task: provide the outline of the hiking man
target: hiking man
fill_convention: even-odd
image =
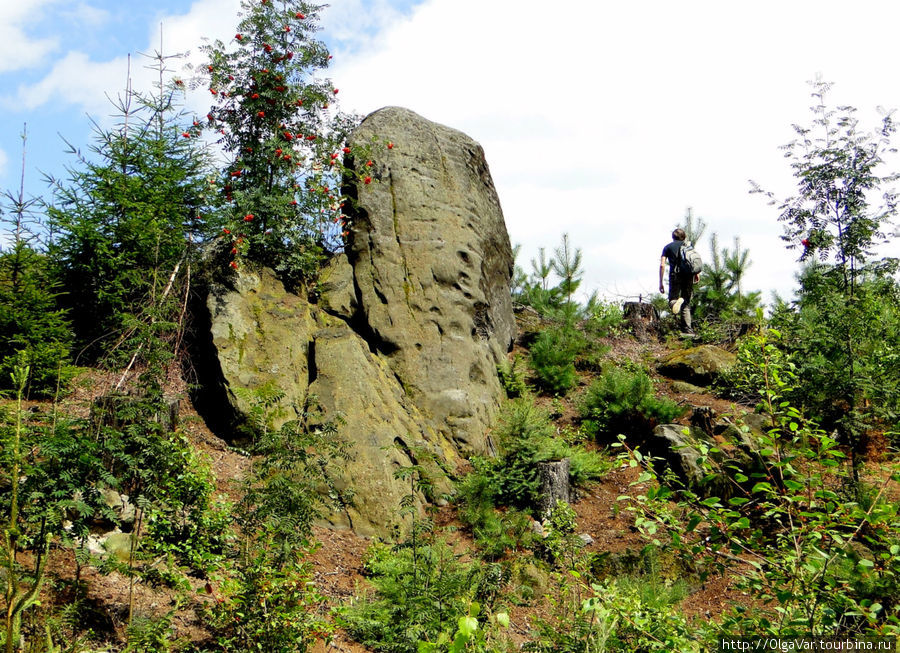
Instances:
[[[680,316],[681,325],[685,333],[693,335],[690,306],[694,283],[699,282],[699,273],[693,275],[690,269],[683,270],[681,252],[686,243],[686,232],[680,228],[676,228],[672,233],[672,242],[665,246],[661,254],[659,273],[659,293],[665,293],[663,281],[666,264],[669,266],[669,287],[668,296],[669,304],[673,314]]]

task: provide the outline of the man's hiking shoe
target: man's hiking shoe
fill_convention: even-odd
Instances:
[[[672,313],[677,315],[680,311],[682,307],[684,300],[681,296],[673,302],[671,304]]]

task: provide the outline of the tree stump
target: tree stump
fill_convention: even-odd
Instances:
[[[658,332],[658,328],[660,316],[656,308],[651,304],[640,302],[625,302],[623,306],[623,317],[630,330],[639,341],[644,341],[656,336]]]
[[[538,509],[541,517],[546,517],[553,509],[558,501],[571,502],[571,489],[569,480],[570,466],[570,459],[566,458],[560,461],[541,462],[537,464],[540,483],[540,492],[538,502]]]
[[[691,425],[711,436],[714,432],[714,426],[717,416],[715,410],[707,406],[694,407],[690,420]]]

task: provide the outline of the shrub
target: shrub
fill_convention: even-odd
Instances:
[[[520,510],[531,510],[538,502],[539,482],[537,467],[539,462],[570,458],[570,483],[576,487],[601,478],[610,468],[611,462],[603,455],[566,442],[555,435],[555,428],[546,411],[536,406],[532,398],[523,398],[509,402],[504,408],[496,432],[500,453],[495,459],[473,458],[474,470],[461,481],[457,487],[460,519],[471,528],[485,556],[491,558],[499,557],[509,548],[518,548],[531,545],[530,519],[526,519]],[[512,508],[502,513],[495,511],[496,506],[508,506]]]
[[[677,651],[686,653],[707,650],[706,629],[690,623],[677,610],[673,603],[678,594],[668,593],[667,598],[671,601],[662,601],[660,597],[649,597],[646,591],[630,582],[609,581],[587,585],[579,581],[564,580],[554,601],[554,610],[550,618],[539,618],[537,624],[537,639],[524,645],[522,650],[546,653],[583,653],[597,651]]]
[[[651,430],[656,424],[670,422],[685,412],[683,408],[667,398],[658,398],[654,395],[652,379],[646,373],[639,370],[632,373],[612,366],[602,374],[600,378],[591,385],[583,398],[579,407],[586,431],[597,437],[601,435],[632,434],[640,435]]]
[[[543,390],[551,394],[566,394],[577,382],[575,363],[576,355],[583,349],[584,338],[571,326],[560,327],[552,327],[540,333],[530,349],[530,364],[536,376],[538,384]]]
[[[711,472],[730,474],[739,491],[726,501],[714,496],[701,499],[687,490],[678,495],[660,485],[635,498],[636,525],[649,536],[667,540],[687,557],[720,569],[737,555],[750,563],[740,569],[740,588],[751,596],[756,606],[771,606],[769,610],[738,607],[721,622],[721,633],[750,632],[773,637],[832,637],[895,636],[900,630],[900,605],[895,597],[900,596],[900,519],[896,503],[884,499],[893,475],[886,473],[875,489],[856,482],[846,454],[832,436],[818,428],[784,398],[791,392],[791,376],[784,367],[780,351],[766,332],[752,338],[759,354],[756,372],[766,381],[760,406],[772,425],[760,438],[761,471],[745,471],[732,462],[720,468],[711,457],[702,456],[700,462]],[[627,456],[632,467],[648,462],[634,450]],[[650,465],[637,482],[658,480]]]
[[[365,565],[376,591],[375,596],[364,600],[347,610],[344,616],[353,637],[367,647],[392,653],[416,653],[419,641],[436,640],[442,632],[451,631],[465,612],[465,607],[481,584],[482,566],[477,562],[464,564],[447,544],[439,538],[428,538],[424,541],[409,540],[393,547],[378,543],[370,549]]]
[[[507,360],[501,363],[497,367],[498,374],[501,384],[509,398],[515,398],[523,396],[528,392],[528,388],[525,377],[525,373],[522,369],[522,360],[519,355],[515,355],[512,361]]]

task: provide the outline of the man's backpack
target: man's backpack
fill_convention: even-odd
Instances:
[[[683,276],[699,274],[702,270],[703,265],[701,256],[689,241],[684,241],[679,253],[678,272]]]

